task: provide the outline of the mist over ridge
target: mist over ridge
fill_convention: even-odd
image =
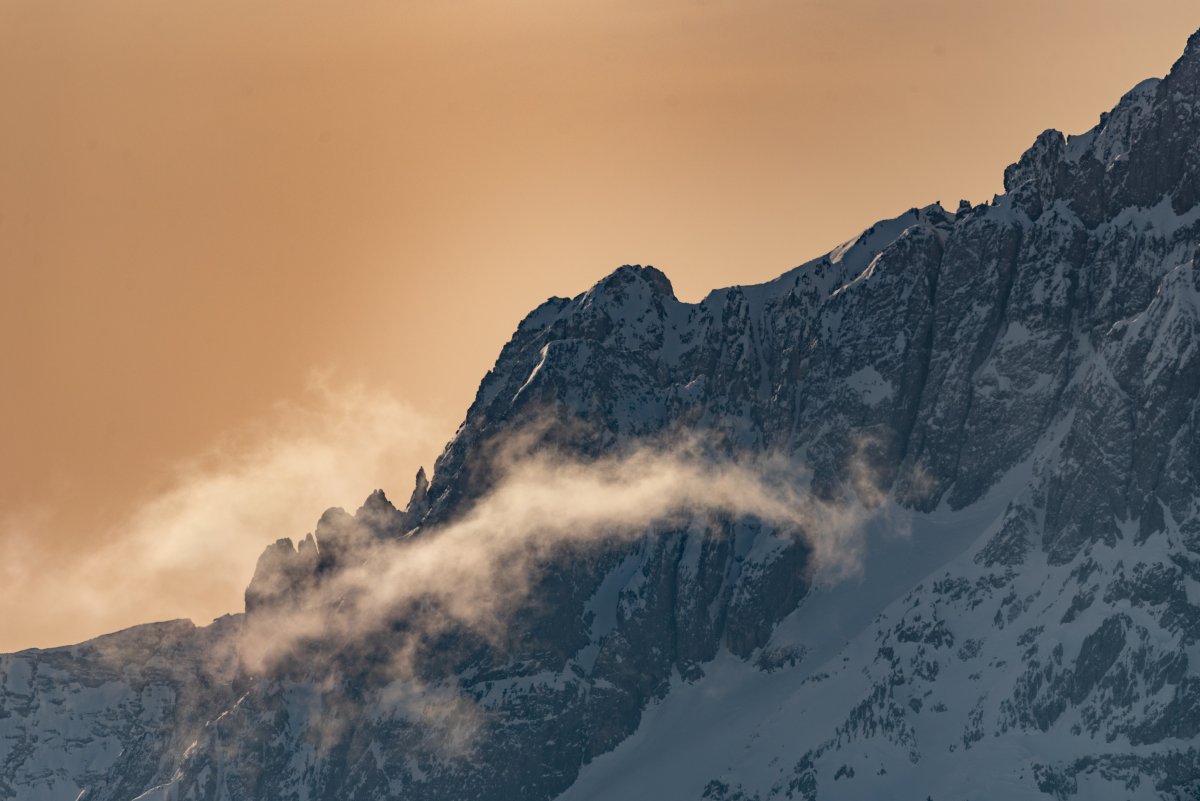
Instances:
[[[1139,83],[1082,136],[1046,131],[1004,174],[1006,192],[987,204],[913,208],[765,284],[724,288],[685,304],[659,269],[626,264],[574,298],[551,298],[524,317],[481,384],[462,425],[402,509],[377,491],[354,514],[331,508],[308,537],[269,545],[246,592],[246,612],[198,630],[182,622],[148,625],[68,648],[0,656],[0,789],[32,800],[74,794],[89,801],[240,801],[244,799],[672,798],[723,801],[889,797],[1000,799],[1189,798],[1200,792],[1200,682],[1194,666],[1200,634],[1200,130],[1200,31],[1165,78]]]

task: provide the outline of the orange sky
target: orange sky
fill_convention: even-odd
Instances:
[[[418,462],[428,464],[458,424],[479,380],[522,315],[550,294],[573,295],[621,263],[652,263],[666,270],[681,297],[694,300],[715,286],[764,280],[913,205],[986,199],[1000,189],[1002,171],[1044,127],[1084,131],[1136,81],[1165,72],[1200,19],[1194,0],[1012,0],[1000,4],[933,0],[768,0],[352,2],[6,0],[0,7],[0,524],[7,564],[0,571],[0,650],[65,642],[144,620],[186,615],[201,621],[237,607],[260,545],[279,536],[302,536],[326,504],[355,504],[377,485],[403,500]],[[138,555],[154,539],[176,555],[169,570]],[[273,498],[260,515],[244,512],[250,490]],[[214,523],[197,510],[234,510]]]

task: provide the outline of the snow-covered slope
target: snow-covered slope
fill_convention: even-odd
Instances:
[[[34,801],[129,799],[172,777],[181,754],[205,726],[235,700],[236,641],[241,616],[227,616],[200,630],[185,620],[139,626],[71,647],[26,651],[0,656],[0,798]]]
[[[431,636],[420,626],[439,609],[415,603],[369,637],[321,639],[269,670],[244,663],[177,713],[193,650],[207,651],[205,631],[183,632],[172,672],[147,669],[128,651],[130,677],[98,680],[76,650],[17,654],[0,660],[0,790],[28,799],[86,790],[88,799],[452,799],[1040,798],[1193,798],[1200,794],[1200,652],[1200,348],[1200,34],[1165,79],[1140,83],[1090,132],[1069,138],[1049,130],[1005,173],[1006,193],[985,206],[913,209],[767,284],[717,290],[695,305],[679,301],[658,269],[624,266],[575,299],[552,298],[525,318],[484,380],[462,426],[402,512],[378,492],[354,515],[331,509],[298,548],[285,539],[266,550],[247,593],[246,632],[283,608],[303,617],[308,592],[363,564],[381,543],[418,542],[464,516],[497,482],[494,453],[515,435],[587,460],[686,432],[713,458],[765,453],[807,466],[810,494],[833,506],[872,490],[886,513],[871,523],[862,574],[837,583],[813,583],[811,546],[753,515],[648,525],[643,536],[537,561],[531,587],[498,637],[442,621]],[[61,715],[92,715],[63,757]],[[144,758],[129,744],[149,727],[163,746]],[[395,682],[396,657],[403,655],[405,683]]]

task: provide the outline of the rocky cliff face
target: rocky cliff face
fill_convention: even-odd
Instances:
[[[1006,193],[983,207],[913,209],[767,284],[718,290],[696,305],[679,301],[658,269],[624,266],[576,299],[551,298],[523,321],[484,380],[460,430],[402,511],[377,492],[355,515],[332,509],[298,548],[285,539],[266,550],[247,593],[247,627],[269,610],[303,608],[308,591],[366,559],[374,543],[412,541],[465,514],[496,480],[491,453],[516,431],[586,458],[683,431],[700,432],[709,454],[778,453],[810,467],[812,494],[835,503],[858,494],[862,477],[906,513],[911,534],[901,539],[874,525],[863,576],[831,587],[812,587],[807,543],[750,516],[647,528],[644,538],[539,561],[532,592],[511,615],[503,638],[448,624],[414,638],[417,607],[365,641],[318,644],[271,670],[195,673],[215,633],[169,625],[155,644],[117,634],[116,663],[88,656],[102,643],[0,658],[0,791],[19,798],[153,799],[621,797],[719,799],[910,797],[957,798],[1193,798],[1200,792],[1200,677],[1200,508],[1200,35],[1165,79],[1139,84],[1090,132],[1070,138],[1049,130],[1005,173]],[[407,660],[403,683],[389,669],[400,649]]]

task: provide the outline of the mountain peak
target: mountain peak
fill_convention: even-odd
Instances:
[[[1063,133],[1050,127],[1037,136],[1034,142],[1022,155],[1018,161],[1005,169],[1003,182],[1005,191],[1011,193],[1031,182],[1037,183],[1039,191],[1054,192],[1054,186],[1049,183],[1062,159],[1065,141]]]
[[[420,517],[428,509],[428,493],[430,484],[423,466],[417,470],[413,489],[405,511],[407,525],[413,525],[419,522]]]
[[[375,489],[368,497],[357,511],[355,516],[358,517],[367,514],[393,514],[397,511],[394,506],[387,497],[383,489]]]
[[[668,277],[660,270],[654,266],[633,265],[627,264],[618,268],[601,280],[593,287],[593,291],[617,288],[624,288],[639,282],[649,287],[655,294],[675,298],[673,287]]]
[[[1190,37],[1186,50],[1163,79],[1151,78],[1140,82],[1123,95],[1112,109],[1101,114],[1098,123],[1091,130],[1064,138],[1061,132],[1051,129],[1042,132],[1016,163],[1004,170],[1004,187],[1016,207],[1035,219],[1046,209],[1060,200],[1091,229],[1127,208],[1154,206],[1168,195],[1177,214],[1185,213],[1200,201],[1200,149],[1196,145],[1200,122],[1200,31]]]
[[[1200,63],[1200,28],[1190,35],[1185,45],[1184,51],[1174,64],[1171,71],[1173,73],[1181,67],[1197,67]]]

